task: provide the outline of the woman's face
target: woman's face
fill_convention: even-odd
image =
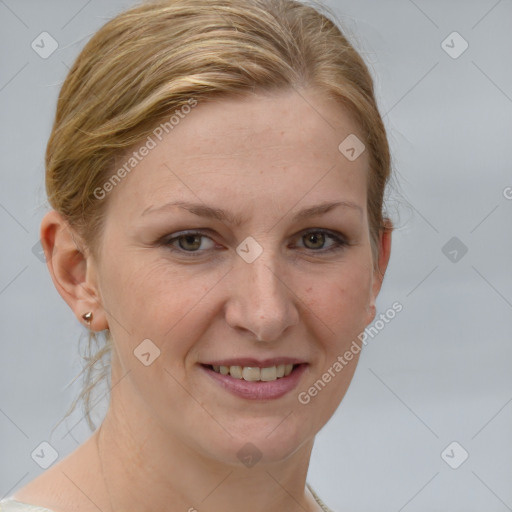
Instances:
[[[341,152],[338,147],[351,133],[360,136],[360,131],[340,105],[311,90],[298,93],[292,90],[276,94],[198,104],[169,129],[157,129],[143,145],[126,169],[131,169],[103,200],[108,201],[106,220],[95,270],[102,304],[115,344],[112,384],[125,375],[112,394],[112,407],[120,400],[131,421],[146,423],[176,441],[214,459],[239,463],[238,451],[247,443],[253,443],[265,461],[283,460],[313,438],[337,408],[350,383],[359,355],[341,369],[335,364],[374,317],[374,301],[382,283],[373,265],[366,203],[368,152]],[[330,369],[331,378],[314,393],[307,392]],[[296,364],[290,376],[278,377],[284,364]]]

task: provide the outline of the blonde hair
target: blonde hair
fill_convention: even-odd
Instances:
[[[113,172],[116,160],[132,147],[147,138],[155,127],[177,109],[189,104],[191,98],[200,103],[210,98],[241,96],[260,90],[269,91],[312,86],[338,101],[353,114],[361,129],[369,156],[368,199],[367,206],[374,261],[378,255],[379,234],[384,229],[383,208],[384,193],[391,171],[390,155],[385,128],[376,103],[372,78],[364,61],[333,21],[320,11],[326,6],[312,6],[293,0],[160,0],[141,4],[120,14],[105,24],[85,46],[72,66],[60,92],[55,119],[46,154],[46,189],[50,205],[64,216],[85,244],[85,249],[95,254],[99,242],[108,198],[99,200],[94,192],[103,186]],[[92,431],[96,428],[91,419],[91,393],[99,381],[107,376],[108,366],[104,366],[98,377],[93,378],[94,369],[113,348],[109,331],[105,331],[105,345],[93,355],[86,356],[85,385],[66,416],[75,408],[77,401],[84,400],[87,421]],[[89,339],[89,352],[98,338],[91,332]]]

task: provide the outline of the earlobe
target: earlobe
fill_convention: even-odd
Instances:
[[[45,253],[47,265],[53,282],[58,292],[73,311],[82,324],[95,331],[103,330],[108,328],[108,324],[95,280],[95,275],[92,260],[86,253],[85,249],[79,246],[77,242],[78,238],[77,234],[72,230],[67,222],[58,212],[51,210],[42,220],[40,232],[41,243]]]

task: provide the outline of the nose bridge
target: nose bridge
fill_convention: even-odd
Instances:
[[[279,271],[283,263],[279,261],[279,253],[265,248],[256,259],[249,263],[241,257],[235,264],[235,278],[234,295],[229,299],[233,301],[228,309],[227,318],[232,327],[241,327],[252,332],[260,340],[271,341],[277,339],[287,327],[298,322],[298,315],[293,294],[283,281],[283,274]]]
[[[269,307],[271,302],[278,300],[282,301],[285,297],[282,297],[284,290],[282,280],[278,277],[278,273],[277,269],[279,265],[276,261],[276,257],[270,254],[270,251],[265,251],[261,256],[252,263],[243,265],[243,274],[248,287],[248,293],[252,295],[257,299],[263,308],[267,303]]]

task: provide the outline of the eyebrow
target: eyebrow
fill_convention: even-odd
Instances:
[[[151,206],[147,208],[142,212],[141,216],[151,213],[166,211],[175,207],[186,210],[195,215],[205,218],[211,218],[237,226],[240,226],[246,220],[242,217],[224,210],[203,204],[180,201],[170,202],[158,207]],[[293,221],[297,222],[308,218],[323,215],[338,207],[348,208],[357,211],[362,217],[363,213],[362,208],[356,203],[349,201],[336,201],[334,202],[326,202],[310,207],[303,209],[294,215]]]

